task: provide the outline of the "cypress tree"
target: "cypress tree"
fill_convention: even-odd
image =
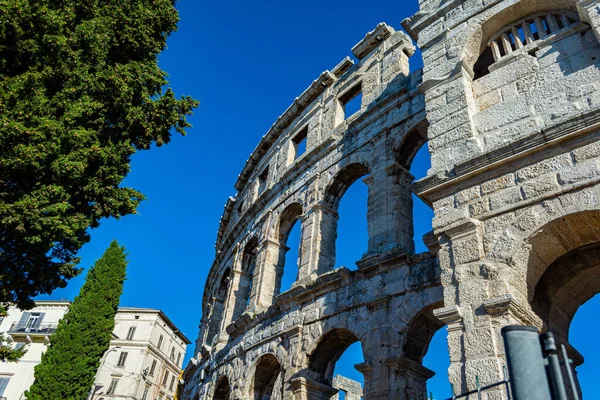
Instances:
[[[84,285],[65,316],[59,323],[55,333],[50,337],[51,342],[39,365],[35,367],[35,382],[26,394],[26,398],[32,400],[83,400],[89,394],[102,356],[108,349],[115,323],[114,320],[118,307],[126,272],[127,261],[124,246],[123,248],[114,240],[104,254],[89,271]]]

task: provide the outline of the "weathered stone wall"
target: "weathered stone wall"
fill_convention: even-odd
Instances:
[[[577,308],[600,290],[600,185],[600,109],[599,1],[551,0],[420,0],[421,11],[402,24],[423,51],[424,70],[409,73],[408,61],[415,49],[407,35],[381,24],[352,49],[358,63],[348,58],[319,77],[274,124],[250,157],[236,184],[238,195],[227,202],[216,241],[217,254],[203,295],[201,329],[193,359],[184,372],[184,399],[331,399],[338,392],[332,376],[336,360],[350,344],[360,341],[366,362],[355,367],[365,376],[364,399],[426,399],[425,382],[433,373],[420,365],[432,335],[446,324],[451,362],[448,377],[458,391],[474,389],[476,375],[486,385],[502,379],[504,361],[500,327],[509,324],[530,324],[555,331],[560,341],[568,346],[568,328]],[[368,252],[357,262],[358,270],[334,269],[339,201],[348,187],[359,178],[368,185]],[[429,253],[414,255],[411,190],[434,208],[433,233],[427,236]],[[291,290],[280,294],[288,234],[296,222],[302,224],[297,279]],[[409,171],[414,153],[427,141],[433,163],[427,177],[415,183]],[[361,110],[346,117],[343,105],[359,91],[362,95]],[[580,364],[583,358],[569,345],[571,356]],[[306,140],[306,153],[298,155],[301,141]]]
[[[428,177],[414,185],[414,190],[434,207],[434,234],[440,246],[438,255],[444,289],[444,307],[433,313],[448,325],[451,362],[449,380],[461,391],[473,389],[477,374],[484,385],[502,380],[503,352],[500,328],[508,324],[528,324],[555,331],[578,364],[584,359],[568,343],[568,328],[577,308],[600,290],[596,266],[600,261],[593,247],[599,240],[597,219],[599,164],[598,127],[599,87],[598,1],[533,1],[447,2],[435,12],[423,11],[404,23],[418,41],[424,55],[425,68],[422,87],[426,96],[429,146],[432,156],[432,169]],[[488,47],[494,55],[487,74],[478,77],[478,63]],[[560,267],[567,264],[571,273],[565,274]],[[525,30],[538,30],[536,35]]]

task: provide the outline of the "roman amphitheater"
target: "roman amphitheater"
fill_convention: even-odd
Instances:
[[[227,202],[217,235],[216,254],[203,295],[201,328],[193,358],[185,370],[183,399],[333,399],[342,388],[348,399],[426,399],[426,381],[434,374],[421,363],[433,334],[447,328],[450,359],[448,379],[460,393],[474,388],[476,374],[484,385],[503,379],[504,354],[499,328],[509,324],[533,325],[554,332],[577,364],[584,359],[569,342],[568,330],[577,308],[600,290],[600,0],[420,0],[420,12],[402,22],[402,31],[381,23],[352,48],[353,57],[322,73],[292,104],[258,143],[235,184],[237,195]],[[358,270],[334,269],[339,203],[349,186],[361,178],[368,186],[368,251],[356,263]],[[347,380],[332,377],[335,363],[347,347],[360,341],[365,361],[354,367],[365,376],[362,394]],[[417,255],[413,241],[412,192],[434,210],[433,231],[424,237],[429,251]],[[280,292],[289,232],[296,223],[302,224],[297,279],[290,290]],[[432,164],[426,177],[415,182],[409,171],[415,152],[427,144]],[[408,62],[417,47],[422,50],[424,69],[411,71]],[[360,110],[347,116],[346,104],[360,95]],[[490,392],[487,399],[504,398],[501,392]]]

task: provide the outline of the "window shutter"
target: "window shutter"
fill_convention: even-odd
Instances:
[[[22,315],[21,319],[19,321],[18,325],[24,327],[29,318],[31,314],[30,312],[24,312]]]
[[[1,378],[0,379],[0,396],[2,396],[11,378],[3,377]]]
[[[36,329],[40,327],[42,322],[45,315],[45,313],[40,313],[39,317],[34,327],[32,328],[36,328]]]

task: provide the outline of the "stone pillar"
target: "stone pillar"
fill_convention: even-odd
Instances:
[[[226,329],[234,320],[237,317],[244,311],[245,307],[245,300],[239,299],[240,291],[243,278],[248,275],[236,269],[232,270],[230,283],[229,283],[227,296],[225,300],[220,329],[220,334],[225,336],[222,339],[227,337]],[[242,307],[238,304],[240,301],[244,301],[244,307],[236,316],[236,309]]]
[[[425,91],[427,119],[430,124],[428,128],[428,144],[431,155],[431,169],[428,175],[446,171],[461,162],[482,154],[482,147],[473,122],[474,115],[478,113],[478,107],[474,99],[471,85],[472,79],[472,72],[467,70],[463,65],[452,64],[454,69],[449,77],[444,77],[444,83],[439,84],[437,75],[440,71],[432,65],[426,65],[426,70],[430,70],[424,77],[424,82],[422,86]],[[424,52],[424,60],[431,56],[431,49]]]
[[[502,326],[513,324],[524,324],[531,319],[523,314],[500,312],[506,308],[502,300],[490,299],[490,295],[502,289],[504,283],[494,272],[496,267],[483,261],[482,225],[476,221],[466,221],[445,229],[440,241],[441,247],[438,255],[442,271],[442,281],[444,288],[444,301],[445,307],[434,311],[434,315],[448,326],[448,344],[450,356],[449,378],[457,395],[476,388],[477,375],[483,387],[503,380],[504,352],[500,330]],[[516,307],[515,310],[527,310],[529,307]],[[511,301],[515,299],[510,295]]]
[[[260,246],[258,252],[256,269],[254,274],[250,305],[254,309],[262,309],[267,308],[273,304],[274,297],[279,293],[285,260],[285,255],[289,248],[277,241],[266,239]]]
[[[414,179],[411,174],[394,161],[380,170],[373,171],[372,175],[362,180],[369,186],[368,203],[368,219],[369,245],[368,256],[396,249],[406,252],[414,252],[412,214],[412,195],[410,189],[410,185]]]
[[[393,398],[404,399],[424,400],[428,399],[426,387],[427,380],[436,374],[420,364],[405,357],[389,358],[386,363],[389,368],[389,373],[391,386],[390,388]]]
[[[293,400],[329,400],[339,392],[330,386],[315,382],[307,379],[303,377],[299,377],[291,381],[293,396]]]
[[[336,247],[337,229],[339,216],[337,212],[323,202],[319,202],[312,207],[306,214],[302,222],[303,230],[302,244],[307,243],[306,254],[301,254],[301,260],[298,280],[308,279],[309,277],[313,279],[322,274],[333,270],[335,265]]]

